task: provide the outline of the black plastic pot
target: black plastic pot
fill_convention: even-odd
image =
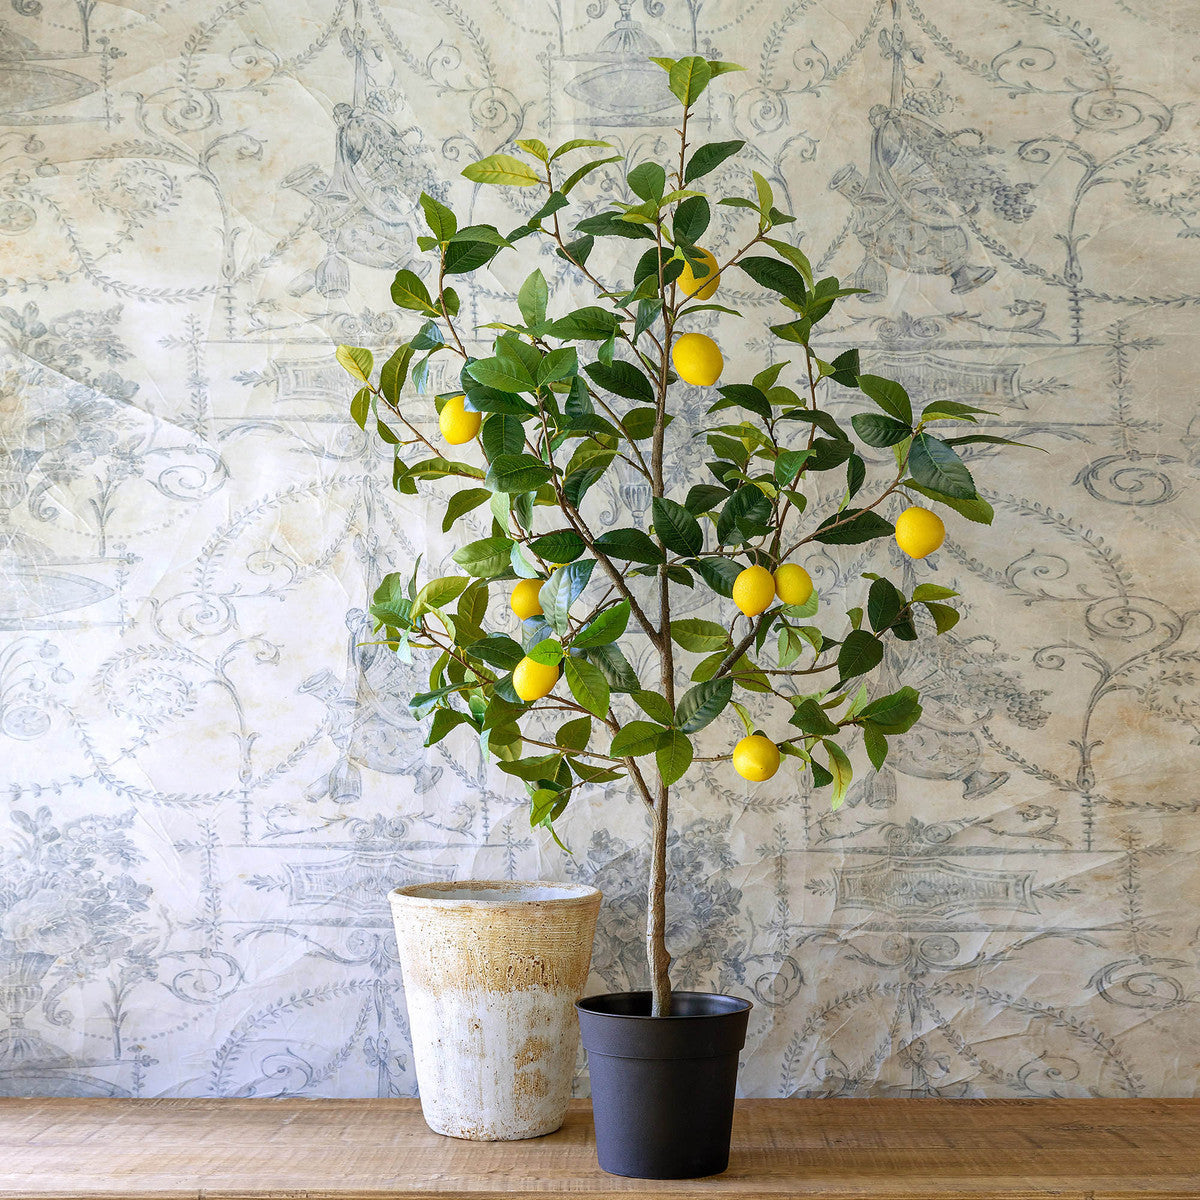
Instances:
[[[670,1017],[650,1017],[650,992],[626,992],[588,997],[576,1002],[590,1073],[597,1152],[600,1167],[610,1174],[649,1179],[695,1178],[724,1172],[728,1162],[739,1052],[744,1044],[751,1002],[724,995],[693,992],[674,992]]]

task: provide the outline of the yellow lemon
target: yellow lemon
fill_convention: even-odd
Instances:
[[[742,570],[734,581],[732,592],[735,605],[746,615],[752,617],[761,613],[769,607],[775,597],[776,589],[775,579],[770,572],[761,566],[755,565]]]
[[[453,446],[469,442],[478,434],[482,420],[482,413],[465,410],[465,396],[459,395],[451,398],[444,404],[439,415],[439,429],[445,441]]]
[[[732,756],[733,765],[736,772],[745,779],[752,782],[760,782],[770,779],[777,771],[780,765],[781,757],[777,746],[765,736],[756,734],[743,738],[737,743]]]
[[[775,593],[783,603],[791,605],[804,605],[813,593],[813,583],[807,571],[801,566],[789,563],[781,565],[774,573]]]
[[[543,698],[552,690],[559,678],[559,667],[541,664],[526,656],[518,664],[513,673],[513,688],[522,701],[531,702]]]
[[[895,540],[901,550],[914,559],[922,559],[939,548],[943,543],[945,536],[945,528],[941,519],[934,512],[922,507],[915,506],[907,508],[895,522]]]
[[[720,350],[714,341],[705,335],[696,333],[688,333],[681,336],[675,341],[672,351],[672,362],[679,377],[689,384],[700,386],[711,386],[719,379],[724,363]]]
[[[682,272],[678,279],[678,286],[687,296],[705,301],[715,294],[719,285],[718,264],[714,256],[707,250],[697,248],[696,256],[708,266],[708,274],[697,277],[694,273],[690,262],[686,261]]]
[[[517,617],[522,620],[541,614],[543,611],[539,596],[540,590],[543,585],[544,581],[540,579],[522,579],[513,588],[510,600],[510,607]]]

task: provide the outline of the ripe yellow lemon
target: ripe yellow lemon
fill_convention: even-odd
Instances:
[[[915,506],[907,508],[895,522],[895,540],[901,550],[914,559],[922,559],[939,548],[943,543],[945,536],[945,528],[941,519],[934,512],[922,507]]]
[[[756,734],[740,739],[733,752],[732,760],[735,771],[746,780],[753,782],[760,782],[770,779],[777,771],[780,765],[781,757],[777,746],[769,739],[764,736]]]
[[[775,598],[775,580],[771,573],[763,567],[756,565],[742,570],[734,581],[732,592],[735,604],[744,614],[750,617],[756,616],[767,609]]]
[[[559,678],[559,667],[541,664],[526,656],[518,664],[513,673],[513,688],[522,701],[530,702],[543,698],[552,690]]]
[[[720,350],[712,339],[703,334],[688,333],[681,336],[675,341],[672,351],[672,360],[676,373],[687,383],[699,386],[711,386],[719,379],[724,363]]]
[[[439,429],[445,441],[453,446],[469,442],[478,434],[482,420],[482,413],[465,410],[465,396],[459,395],[451,398],[444,404],[439,415]]]
[[[719,265],[713,255],[706,250],[697,247],[697,256],[708,266],[708,275],[698,276],[694,273],[690,262],[685,261],[684,269],[678,279],[678,286],[688,296],[696,299],[707,300],[715,294],[720,282],[718,274]]]
[[[522,620],[541,614],[543,611],[539,596],[540,590],[543,585],[544,581],[540,579],[522,579],[514,586],[510,599],[510,607],[517,617]]]
[[[783,603],[791,605],[803,605],[811,597],[813,590],[813,583],[807,571],[801,566],[788,563],[779,567],[774,574],[775,593]]]

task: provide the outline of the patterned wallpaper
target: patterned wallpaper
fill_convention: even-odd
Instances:
[[[750,788],[720,764],[691,772],[675,806],[670,939],[678,984],[726,989],[755,1000],[741,1086],[747,1095],[1193,1095],[1200,1066],[1200,802],[1194,784],[1198,734],[1196,312],[1200,282],[1199,9],[1192,0],[843,0],[550,0],[542,4],[421,0],[225,0],[3,0],[0,35],[0,1093],[94,1095],[408,1095],[416,1086],[384,892],[398,883],[471,874],[587,879],[606,893],[591,980],[596,990],[641,985],[643,809],[616,790],[577,801],[561,824],[572,857],[530,829],[523,794],[463,737],[427,751],[399,696],[419,676],[362,641],[365,599],[382,573],[420,551],[435,565],[452,549],[422,504],[391,493],[386,458],[351,425],[334,343],[389,347],[404,319],[387,300],[391,272],[414,259],[416,199],[422,188],[491,219],[518,217],[525,198],[478,197],[458,170],[518,137],[603,136],[637,159],[670,140],[673,104],[649,55],[699,53],[748,66],[709,91],[703,136],[748,140],[721,186],[746,188],[751,165],[769,177],[819,266],[869,289],[826,336],[922,397],[947,396],[993,408],[992,430],[1046,447],[975,465],[998,514],[991,529],[959,522],[932,560],[894,569],[961,588],[967,617],[949,637],[912,644],[887,670],[925,692],[927,717],[877,778],[865,772],[837,814],[790,772]],[[531,264],[502,256],[470,293],[474,319],[492,320]],[[850,547],[806,560],[829,604],[866,565]],[[773,352],[749,327],[711,319],[736,372]],[[646,513],[647,489],[630,480],[604,493],[599,520],[620,526]],[[585,298],[549,253],[539,259],[563,310]],[[761,318],[767,296],[728,285],[725,301]],[[617,175],[601,175],[589,205],[621,191]],[[678,452],[671,469],[683,484],[696,463]]]

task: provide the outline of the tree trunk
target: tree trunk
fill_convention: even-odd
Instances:
[[[667,812],[667,788],[660,781],[653,816],[652,846],[648,888],[648,904],[646,934],[646,954],[651,978],[652,1016],[665,1016],[670,1014],[671,1002],[671,986],[669,976],[670,956],[665,947],[666,849],[668,825]]]

